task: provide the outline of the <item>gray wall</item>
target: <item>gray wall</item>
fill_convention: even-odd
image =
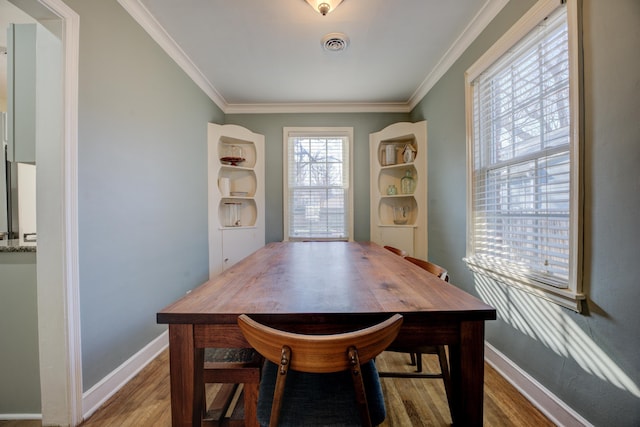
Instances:
[[[353,161],[354,195],[354,240],[369,241],[369,134],[380,130],[392,123],[408,120],[408,114],[254,114],[250,115],[236,114],[226,116],[226,122],[247,127],[254,132],[265,135],[266,167],[266,242],[281,241],[284,235],[283,230],[283,127],[354,127]]]
[[[40,397],[36,282],[36,253],[10,253],[0,253],[0,403],[0,414],[20,413],[25,414],[40,414]]]
[[[224,115],[127,13],[115,0],[67,0],[67,4],[80,15],[79,112],[79,257],[83,386],[87,390],[165,330],[166,326],[156,324],[155,313],[208,278],[206,136],[207,122],[224,122]]]
[[[473,277],[461,259],[465,256],[466,163],[465,152],[464,71],[532,5],[534,1],[513,0],[507,6],[412,112],[412,120],[428,119],[429,163],[429,254],[434,261],[447,266],[455,284],[483,298],[498,308],[498,320],[487,324],[487,341],[498,349],[589,421],[598,426],[637,426],[640,422],[640,333],[640,312],[636,305],[640,297],[638,253],[639,242],[640,182],[637,168],[640,163],[640,61],[637,54],[640,49],[640,3],[636,0],[620,0],[613,2],[584,0],[585,117],[586,121],[584,154],[585,192],[585,290],[588,297],[586,314],[578,314],[509,288],[502,284]]]

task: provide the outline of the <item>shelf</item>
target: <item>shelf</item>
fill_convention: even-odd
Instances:
[[[218,177],[217,184],[218,190],[223,197],[233,197],[250,198],[255,196],[257,188],[257,181],[255,171],[251,169],[229,166],[231,167],[221,167],[218,172]],[[224,179],[229,179],[229,193],[234,192],[246,192],[248,196],[223,196],[223,185],[222,183]]]
[[[381,168],[378,177],[378,191],[381,197],[392,197],[411,196],[415,194],[415,188],[416,184],[421,177],[419,176],[414,163],[403,165],[403,167],[394,166]],[[401,179],[404,177],[407,170],[411,170],[414,181],[414,189],[412,193],[401,193]],[[398,195],[387,195],[387,189],[390,185],[395,185]]]
[[[379,165],[382,168],[396,167],[406,165],[413,163],[413,160],[405,163],[403,156],[403,152],[406,146],[409,145],[413,148],[414,153],[413,158],[415,159],[418,153],[418,145],[415,136],[411,135],[406,135],[401,137],[387,140],[380,141],[378,145],[378,152],[377,156]],[[391,146],[394,152],[391,159],[388,158],[388,150]]]
[[[392,197],[381,198],[378,209],[378,213],[379,223],[385,225],[397,226],[402,225],[412,226],[416,224],[418,216],[418,205],[414,197],[410,196]],[[394,222],[394,220],[399,214],[397,210],[404,208],[404,216],[407,222],[403,224]]]
[[[255,167],[256,163],[256,147],[253,141],[249,141],[226,136],[221,136],[218,142],[218,159],[220,162],[222,168],[244,169],[249,170]],[[225,157],[241,157],[246,159],[237,165],[227,164],[219,160]]]
[[[428,259],[427,230],[427,161],[426,121],[416,123],[402,122],[392,124],[377,132],[369,135],[370,169],[370,240],[378,244],[393,246],[404,250],[412,256]],[[402,192],[402,180],[406,175],[409,170],[413,182],[410,191]],[[388,194],[388,188],[395,186],[395,194]],[[403,157],[403,151],[409,153],[407,157]]]
[[[218,212],[218,216],[220,220],[220,224],[222,228],[232,228],[234,229],[244,227],[250,227],[255,226],[257,218],[257,208],[255,200],[244,198],[240,199],[232,197],[225,197],[220,200]],[[229,225],[234,221],[231,220],[229,211],[232,204],[235,204],[238,212],[237,219],[240,225],[234,226]]]

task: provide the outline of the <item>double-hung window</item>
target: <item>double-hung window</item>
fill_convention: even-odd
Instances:
[[[467,263],[473,270],[537,294],[578,311],[581,298],[581,220],[580,145],[581,133],[579,33],[575,0],[541,0],[519,22],[466,72],[466,88],[469,181]]]
[[[351,185],[351,148],[353,136],[353,128],[283,128],[284,158],[284,226],[285,240],[352,240],[353,220],[352,212],[353,208]]]

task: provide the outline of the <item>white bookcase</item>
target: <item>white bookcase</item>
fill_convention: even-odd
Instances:
[[[264,136],[237,125],[221,125],[208,123],[208,190],[209,242],[209,276],[213,277],[261,247],[265,245],[265,223],[264,202],[265,198],[264,175]]]
[[[426,120],[415,123],[402,122],[393,124],[378,132],[370,134],[370,240],[381,245],[388,245],[405,250],[409,255],[428,260],[427,229],[427,141]],[[402,179],[408,171],[414,181],[410,191],[402,193]],[[405,158],[403,154],[405,150],[412,150],[413,154]]]

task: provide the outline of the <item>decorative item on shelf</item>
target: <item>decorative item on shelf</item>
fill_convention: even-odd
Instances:
[[[404,194],[412,194],[414,190],[414,180],[412,176],[411,170],[408,169],[405,174],[405,175],[401,180],[401,192]]]
[[[240,202],[225,202],[226,208],[226,218],[225,227],[237,227],[241,226],[240,213],[240,206],[243,204]]]
[[[396,148],[394,144],[387,144],[385,148],[385,155],[384,160],[385,158],[384,164],[387,165],[392,165],[396,164]]]
[[[410,211],[410,207],[408,206],[395,206],[393,209],[393,218],[394,224],[398,225],[402,225],[407,223],[409,217]]]
[[[219,187],[222,197],[228,197],[230,193],[230,179],[227,177],[223,177],[219,178]]]
[[[415,147],[411,144],[407,144],[404,146],[403,153],[403,157],[404,163],[410,163],[414,161],[415,157],[416,151]]]
[[[223,155],[220,159],[221,162],[228,165],[237,166],[246,160],[244,157],[244,151],[241,146],[235,145],[227,145],[224,149]]]
[[[397,189],[395,185],[389,185],[387,188],[387,195],[396,195],[397,193]]]

